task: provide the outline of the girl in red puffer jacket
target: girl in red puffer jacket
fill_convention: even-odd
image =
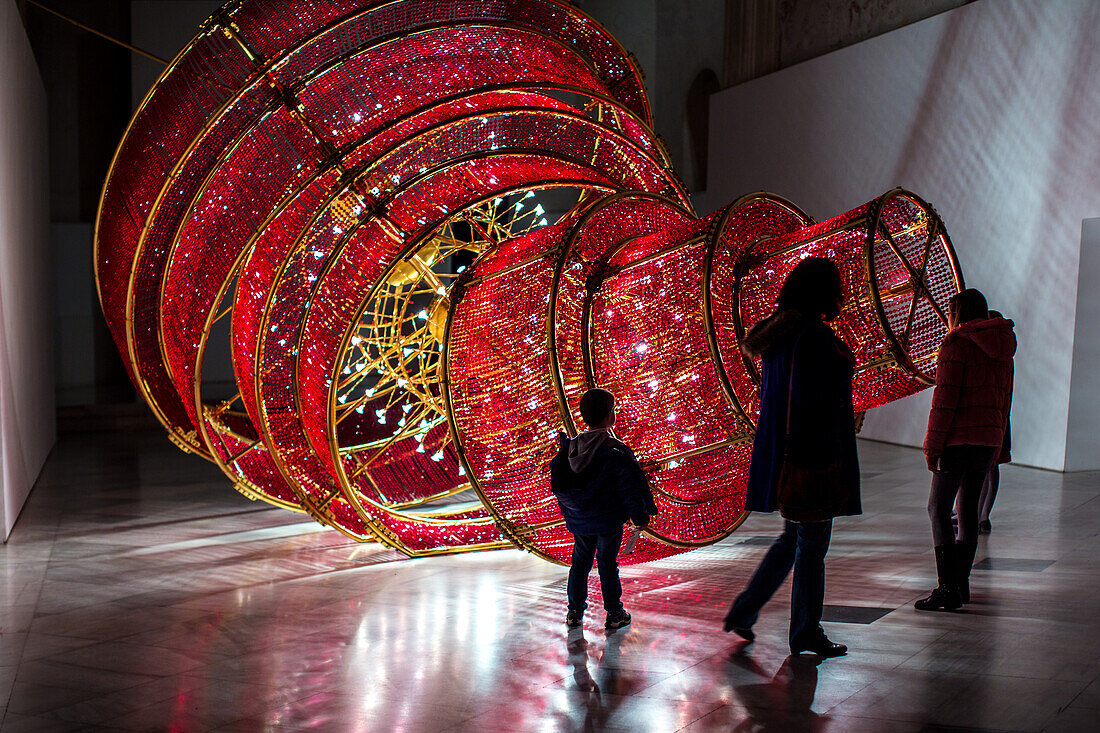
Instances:
[[[933,475],[928,510],[932,526],[939,586],[914,606],[919,610],[954,610],[969,601],[969,577],[977,546],[979,498],[984,478],[1001,453],[1011,400],[1016,340],[1011,320],[989,317],[985,297],[977,290],[967,289],[952,297],[948,305],[949,332],[942,343],[937,356],[936,382],[924,445],[927,464]],[[953,533],[950,514],[959,494],[958,540]]]

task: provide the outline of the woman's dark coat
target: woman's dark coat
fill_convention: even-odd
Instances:
[[[850,495],[841,515],[861,514],[859,473],[852,399],[853,354],[825,322],[791,310],[780,310],[753,327],[742,342],[742,348],[748,355],[762,358],[762,384],[761,409],[753,445],[746,509],[768,513],[778,509],[777,484],[787,445],[788,391],[793,397],[790,414],[790,456],[802,466],[827,466],[839,456],[842,476]],[[793,381],[791,373],[792,359],[794,366]]]

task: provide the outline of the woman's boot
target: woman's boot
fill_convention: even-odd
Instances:
[[[956,578],[960,603],[965,604],[970,603],[970,592],[969,579],[977,548],[977,542],[956,544],[957,574]]]
[[[941,545],[934,547],[939,585],[929,596],[917,601],[914,605],[915,609],[934,611],[959,609],[961,605],[957,583],[957,574],[958,566],[956,545]]]

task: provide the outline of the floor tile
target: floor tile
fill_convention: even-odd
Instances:
[[[879,607],[836,605],[825,604],[822,616],[822,622],[846,623],[851,624],[870,624],[897,609],[890,607]]]

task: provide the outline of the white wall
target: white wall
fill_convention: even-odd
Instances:
[[[1026,0],[976,2],[714,95],[711,108],[708,204],[713,209],[746,192],[762,188],[790,198],[820,220],[844,212],[899,184],[913,190],[938,208],[958,251],[967,284],[985,291],[991,305],[1016,321],[1019,343],[1013,414],[1013,455],[1016,462],[1060,470],[1065,466],[1081,220],[1100,214],[1100,42],[1100,3],[1078,0],[1040,3]],[[909,445],[921,443],[931,393],[926,392],[871,412],[864,427],[864,436]]]
[[[51,297],[49,265],[46,98],[39,74],[15,3],[0,3],[0,112],[0,508],[3,536],[6,540],[55,440],[55,421]]]
[[[1084,220],[1082,225],[1070,392],[1069,423],[1065,464],[1065,471],[1100,470],[1100,289],[1096,288],[1100,280],[1100,217]]]

